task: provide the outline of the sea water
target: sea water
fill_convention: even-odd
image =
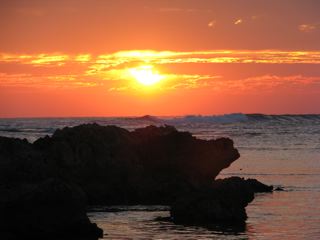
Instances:
[[[247,178],[255,178],[262,182],[276,186],[281,186],[286,190],[267,194],[258,194],[254,200],[247,208],[248,219],[245,225],[236,228],[211,225],[205,227],[176,225],[158,218],[170,216],[168,209],[164,206],[113,206],[112,212],[102,206],[94,209],[88,213],[91,220],[97,223],[105,232],[104,239],[239,239],[320,239],[320,115],[292,115],[230,114],[219,116],[153,117],[149,116],[137,118],[54,118],[0,119],[0,136],[25,138],[32,142],[41,137],[52,134],[58,128],[86,123],[97,123],[101,125],[116,125],[131,130],[149,125],[172,125],[183,131],[189,131],[198,138],[209,139],[224,137],[231,137],[242,156],[228,168],[222,171],[218,177],[239,176]]]

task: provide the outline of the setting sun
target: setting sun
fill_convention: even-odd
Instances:
[[[141,84],[146,86],[150,86],[155,84],[162,80],[164,77],[157,72],[159,71],[154,70],[154,67],[152,66],[142,66],[138,67],[129,69],[129,71],[131,75],[135,80]]]

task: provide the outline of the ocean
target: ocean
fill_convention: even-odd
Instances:
[[[217,178],[223,178],[231,176],[239,176],[247,178],[255,178],[264,183],[283,187],[285,191],[280,191],[272,193],[258,194],[252,203],[247,207],[248,220],[245,225],[237,228],[216,226],[212,225],[207,227],[175,225],[159,219],[170,215],[167,206],[112,206],[112,211],[106,211],[106,206],[96,206],[90,210],[88,214],[91,220],[97,223],[105,232],[104,239],[213,239],[291,239],[320,239],[320,115],[279,115],[245,114],[238,113],[218,116],[205,116],[195,115],[175,117],[157,117],[147,116],[135,118],[131,117],[105,118],[40,118],[0,119],[0,135],[9,137],[24,138],[31,142],[46,135],[51,135],[58,128],[88,123],[97,123],[101,125],[116,125],[131,130],[149,125],[173,125],[179,130],[188,131],[198,138],[207,139],[226,137],[231,137],[242,156],[228,168],[222,171]]]

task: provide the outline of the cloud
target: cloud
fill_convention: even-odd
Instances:
[[[298,26],[299,31],[306,33],[314,32],[316,30],[320,28],[320,23],[315,23],[313,24],[302,24]]]
[[[57,67],[72,63],[87,66],[88,71],[91,72],[99,71],[127,66],[147,63],[154,64],[172,64],[195,63],[253,63],[276,64],[320,64],[320,51],[292,51],[270,50],[219,50],[197,51],[188,51],[184,52],[168,51],[132,50],[134,51],[123,51],[107,54],[98,55],[93,57],[89,54],[72,55],[62,54],[46,54],[26,55],[8,54],[4,53],[0,54],[0,63],[13,63],[29,65],[37,67]]]
[[[192,89],[205,88],[213,85],[216,80],[222,78],[222,76],[213,75],[207,74],[171,74],[167,76],[169,84],[165,87],[169,89]]]
[[[21,54],[8,54],[4,53],[0,54],[0,86],[53,87],[65,88],[92,87],[102,87],[110,91],[123,91],[137,89],[139,86],[135,84],[135,80],[128,76],[128,69],[139,66],[148,65],[153,65],[165,78],[158,87],[164,90],[177,89],[191,89],[200,88],[223,89],[240,88],[238,89],[266,88],[270,87],[283,86],[283,83],[293,84],[301,86],[319,83],[319,77],[310,78],[303,76],[285,76],[267,75],[238,80],[229,80],[215,74],[210,71],[206,73],[186,73],[190,68],[179,67],[185,64],[189,64],[206,65],[223,63],[224,64],[290,64],[320,64],[320,51],[306,51],[254,50],[236,50],[180,51],[163,51],[136,50],[132,51],[123,51],[93,56],[89,54],[78,54],[74,55],[62,54],[48,54],[50,53],[29,55]],[[175,73],[170,71],[166,71],[167,67],[175,65],[186,72]],[[28,68],[22,68],[22,64]]]
[[[264,14],[260,14],[258,15],[253,15],[248,19],[253,21],[261,19],[267,16]]]
[[[289,85],[287,84],[293,85],[295,84],[304,85],[316,83],[320,83],[320,77],[312,77],[300,75],[281,76],[275,75],[263,75],[261,76],[253,77],[245,79],[243,82],[247,83],[252,86],[255,85],[262,85],[272,87],[276,87],[280,85]]]
[[[303,63],[316,64],[320,64],[320,51],[291,51],[269,50],[254,50],[250,51],[234,50],[195,51],[189,52],[159,51],[150,51],[123,51],[112,54],[98,56],[98,61],[95,61],[97,65],[101,64],[107,67],[114,67],[121,65],[133,63],[135,64],[139,63],[168,64],[197,63],[255,63],[276,64],[280,64],[284,63],[289,64],[298,64]]]
[[[0,55],[0,62],[14,62],[24,64],[28,64],[36,66],[47,65],[56,66],[56,65],[60,66],[63,65],[70,60],[70,56],[66,54],[42,54],[30,55],[20,54],[22,55],[16,54],[9,54],[3,53],[1,54]]]
[[[217,23],[217,21],[215,20],[213,20],[209,22],[208,25],[209,28],[215,28]]]
[[[243,20],[242,19],[238,19],[233,23],[236,25],[242,24],[243,22]]]
[[[91,87],[101,85],[99,82],[93,81],[81,75],[71,74],[28,74],[24,73],[18,74],[14,74],[0,73],[0,87],[16,87],[39,88],[72,88],[87,87]]]
[[[269,75],[264,75],[251,77],[243,79],[233,80],[229,81],[225,79],[217,85],[221,88],[218,90],[226,89],[242,91],[272,91],[282,89],[294,89],[300,91],[305,87],[312,86],[313,90],[320,91],[320,76],[315,76],[293,75],[285,76],[273,75],[267,74]]]
[[[91,60],[91,55],[89,54],[80,54],[76,56],[75,57],[75,61],[83,63],[88,62]]]
[[[77,55],[55,54],[18,55],[8,54],[0,54],[0,62],[9,63],[16,63],[37,66],[45,66],[49,65],[54,66],[61,66],[67,63],[83,63],[87,64],[89,68],[100,70],[110,68],[114,68],[120,65],[144,63],[148,62],[156,64],[191,63],[268,63],[272,64],[279,63],[288,63],[292,64],[299,63],[309,63],[320,64],[320,51],[291,51],[269,50],[217,50],[182,52],[166,51],[134,50],[132,51],[123,51],[107,54],[100,55],[93,57],[88,54]]]

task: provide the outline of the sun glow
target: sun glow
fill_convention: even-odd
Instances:
[[[134,79],[141,84],[146,86],[150,86],[155,84],[161,81],[164,77],[155,70],[154,71],[154,67],[150,65],[146,66],[142,66],[134,68],[129,69],[129,72]]]

